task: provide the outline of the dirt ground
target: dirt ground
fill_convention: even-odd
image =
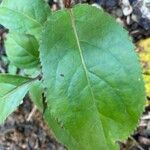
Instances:
[[[57,142],[48,128],[46,124],[43,120],[41,112],[35,109],[32,103],[28,97],[26,97],[23,104],[8,118],[4,124],[0,126],[0,150],[63,150],[65,149],[62,145]],[[137,0],[129,0],[127,3],[127,0],[78,0],[73,2],[73,4],[82,2],[83,3],[95,4],[102,7],[106,11],[110,14],[115,17],[117,22],[118,22],[126,28],[133,39],[133,43],[134,41],[135,45],[137,41],[150,37],[150,4],[147,4],[148,8],[144,8],[149,10],[149,14],[147,14],[140,9],[142,7],[142,0],[139,4]],[[144,112],[138,127],[134,134],[130,136],[128,140],[120,144],[120,150],[150,150],[150,108],[148,105]],[[0,72],[5,73],[11,68],[8,68],[9,64],[5,53],[3,40],[2,39],[3,33],[6,32],[2,26],[0,26]],[[54,10],[62,8],[59,0],[49,0],[50,7]]]

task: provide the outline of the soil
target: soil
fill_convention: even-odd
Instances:
[[[53,135],[48,128],[42,117],[42,113],[35,109],[32,103],[28,97],[26,97],[23,104],[11,115],[8,118],[4,124],[0,126],[0,150],[65,150],[64,146],[63,146],[57,142]],[[150,19],[145,15],[143,16],[139,5],[137,0],[129,0],[129,6],[125,6],[124,0],[83,0],[77,0],[72,2],[73,4],[80,3],[78,2],[93,4],[93,3],[101,7],[110,14],[115,17],[117,21],[121,24],[127,29],[135,44],[138,41],[145,38],[150,37]],[[146,107],[138,127],[134,134],[129,137],[129,139],[120,144],[120,150],[150,150],[150,106]],[[4,73],[8,72],[8,68],[9,62],[5,53],[4,46],[4,42],[5,35],[8,31],[4,27],[0,25],[0,73]],[[49,0],[49,5],[53,10],[60,9],[61,7],[59,0]],[[130,8],[126,11],[126,7]],[[35,111],[32,115],[33,109]]]

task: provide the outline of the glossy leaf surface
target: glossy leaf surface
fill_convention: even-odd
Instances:
[[[118,149],[116,141],[122,140],[128,137],[135,128],[142,112],[145,98],[144,85],[141,75],[141,71],[138,59],[134,51],[134,47],[125,30],[116,23],[115,20],[106,13],[94,7],[87,5],[79,5],[71,9],[55,12],[49,19],[45,27],[42,37],[40,49],[40,57],[41,59],[45,86],[47,90],[47,97],[48,107],[46,115],[46,119],[50,122],[51,118],[61,127],[63,132],[65,132],[67,137],[62,139],[57,133],[59,129],[55,129],[55,125],[50,124],[55,130],[56,136],[71,150],[77,149],[80,150],[114,150]],[[72,141],[66,140],[70,136],[74,140]],[[73,143],[68,145],[68,142]]]

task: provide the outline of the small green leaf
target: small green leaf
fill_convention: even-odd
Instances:
[[[20,0],[3,0],[0,6],[0,19],[2,24],[11,31],[17,32],[18,33],[22,33],[34,35],[37,38],[39,38],[41,32],[41,28],[44,23],[47,19],[47,18],[51,13],[50,14],[50,9],[48,5],[44,0],[24,0],[26,1]]]
[[[44,24],[48,17],[51,13],[50,9],[47,3],[42,0],[24,0],[26,1],[18,0],[3,0],[1,5],[0,6],[0,20],[3,25],[7,28],[8,28],[10,32],[9,33],[8,38],[6,41],[6,51],[9,58],[12,64],[19,68],[25,68],[27,69],[40,66],[39,65],[38,50],[38,44],[43,24]]]
[[[129,38],[127,32],[112,18],[106,13],[95,7],[87,5],[79,5],[74,8],[53,13],[46,24],[42,37],[40,48],[40,58],[42,63],[42,67],[44,79],[44,85],[47,90],[47,95],[48,110],[46,119],[52,116],[58,120],[60,126],[67,132],[66,136],[73,138],[78,147],[70,146],[67,140],[60,140],[71,150],[114,150],[118,149],[117,141],[126,139],[133,131],[137,124],[145,103],[145,92],[139,61],[134,51],[134,47]],[[53,129],[55,125],[51,124]],[[56,135],[59,137],[56,130]]]
[[[42,84],[42,82],[40,81],[38,81],[34,83],[31,87],[29,91],[29,93],[30,97],[34,104],[38,107],[40,111],[43,111],[43,103],[42,99],[43,99],[42,95],[44,91]]]
[[[28,91],[34,80],[29,78],[18,76],[4,74],[0,74],[0,112],[1,110],[0,117],[0,123],[3,123],[8,116],[9,115],[21,104],[24,97]]]
[[[33,37],[35,36],[30,35],[11,33],[9,33],[7,37],[6,44],[6,52],[8,56],[8,57],[12,64],[19,68],[24,68],[28,69],[31,68],[35,68],[39,66],[39,51],[38,53],[39,46],[37,40]]]

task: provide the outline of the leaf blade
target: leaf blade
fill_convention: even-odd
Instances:
[[[7,36],[7,40],[5,41],[6,47],[6,52],[8,57],[12,64],[19,68],[27,69],[34,68],[38,68],[40,66],[39,59],[39,50],[38,52],[39,46],[38,41],[33,37],[35,36],[29,35],[25,35],[13,33],[9,33]]]
[[[0,108],[1,112],[0,119],[0,123],[3,123],[8,116],[9,115],[15,110],[22,101],[24,97],[28,91],[33,81],[29,78],[19,76],[11,75],[2,75],[1,73],[0,78],[0,92],[1,90],[0,97]]]
[[[73,13],[72,14],[67,10],[57,12],[50,17],[44,30],[40,50],[40,56],[44,78],[44,83],[47,90],[48,105],[49,109],[49,114],[57,118],[60,122],[65,130],[69,131],[70,134],[79,145],[81,150],[99,150],[104,149],[109,150],[114,150],[118,147],[115,143],[116,140],[124,140],[133,131],[143,110],[145,96],[144,87],[138,60],[134,51],[134,47],[128,37],[127,33],[110,17],[105,13],[98,9],[87,5],[79,5],[72,9]],[[138,107],[133,107],[137,102],[138,101]],[[124,122],[128,122],[127,126],[124,126]],[[53,33],[51,35],[46,33]]]

